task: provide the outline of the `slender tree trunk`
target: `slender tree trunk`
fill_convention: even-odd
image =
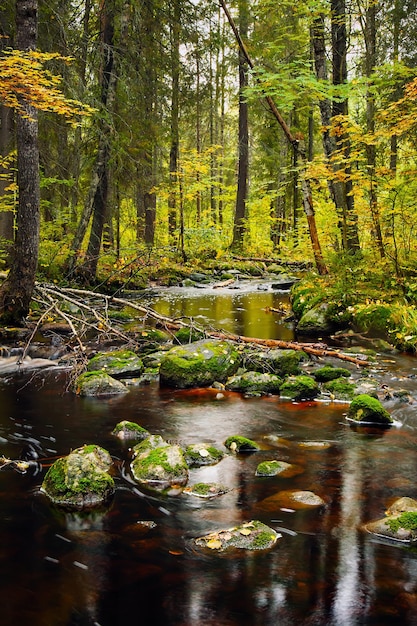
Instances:
[[[350,156],[351,152],[349,138],[343,130],[341,124],[336,121],[339,130],[335,133],[337,150],[342,157],[340,164],[340,170],[343,174],[343,200],[342,230],[342,239],[344,249],[352,252],[360,250],[357,219],[354,207],[353,187],[351,177]],[[331,0],[332,20],[332,54],[333,84],[337,86],[345,84],[347,80],[347,40],[345,0]],[[338,120],[339,116],[346,116],[348,112],[348,99],[333,99],[332,117]]]
[[[370,84],[371,76],[376,64],[376,4],[372,1],[366,10],[364,29],[364,36],[366,51],[366,74],[368,78],[368,87],[366,103],[366,120],[368,133],[374,134],[375,130],[375,98]],[[376,146],[371,144],[367,144],[366,149],[368,178],[370,187],[369,192],[369,203],[372,220],[374,236],[381,259],[385,257],[385,253],[379,216],[376,174]]]
[[[0,312],[3,322],[19,324],[28,313],[35,281],[38,259],[40,220],[40,195],[38,129],[37,110],[22,100],[23,113],[17,116],[16,125],[17,147],[17,181],[19,196],[16,220],[16,235],[11,258],[11,265],[8,277],[0,289]],[[37,19],[38,5],[37,0],[16,0],[16,15],[17,49],[25,51],[36,49],[37,31]]]
[[[169,167],[170,175],[170,191],[168,201],[168,224],[169,236],[173,236],[177,227],[177,200],[179,148],[179,89],[180,67],[180,4],[179,0],[174,0],[173,7],[173,13],[171,21],[171,78],[172,82],[171,95],[171,141]]]
[[[236,249],[242,249],[245,230],[246,204],[248,191],[249,142],[248,121],[248,106],[244,92],[248,82],[248,65],[246,57],[243,51],[239,48],[239,119],[238,126],[239,130],[238,135],[238,173],[237,190],[235,210],[232,247]],[[243,40],[247,38],[248,30],[248,5],[247,0],[240,0],[239,5],[239,16],[240,36]]]

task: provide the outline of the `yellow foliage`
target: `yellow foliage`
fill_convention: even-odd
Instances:
[[[53,112],[63,116],[72,124],[76,124],[76,116],[83,115],[89,115],[95,110],[76,100],[66,98],[59,88],[63,77],[54,74],[45,67],[45,63],[53,59],[62,61],[66,63],[70,62],[71,58],[62,56],[57,53],[44,53],[37,51],[23,51],[10,49],[3,51],[0,61],[0,101],[6,106],[14,109],[21,114],[26,115],[24,104],[30,105],[39,110]]]

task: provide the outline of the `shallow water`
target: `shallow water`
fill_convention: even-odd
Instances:
[[[390,406],[399,426],[377,433],[354,430],[344,421],[345,403],[290,403],[276,397],[244,399],[241,395],[207,390],[178,391],[159,388],[158,384],[130,387],[130,393],[121,398],[104,400],[79,398],[65,391],[67,376],[64,372],[43,373],[0,383],[0,453],[13,459],[36,450],[40,458],[25,475],[5,468],[0,473],[0,553],[2,564],[0,593],[2,625],[60,626],[98,624],[109,626],[123,624],[197,626],[290,626],[417,625],[417,553],[414,548],[377,540],[359,529],[361,523],[381,517],[392,499],[404,495],[416,498],[417,440],[416,406],[395,401]],[[133,484],[128,471],[128,445],[114,438],[110,432],[121,419],[129,419],[170,440],[186,443],[209,442],[221,447],[226,437],[239,432],[261,443],[262,451],[247,455],[228,454],[218,465],[190,471],[190,483],[205,481],[220,482],[231,489],[227,494],[207,501],[183,494],[162,497]],[[108,449],[114,458],[117,492],[109,508],[87,514],[66,513],[51,506],[39,490],[45,471],[53,458],[85,443],[97,443]],[[194,547],[192,538],[256,518],[281,531],[282,537],[273,549],[264,553],[207,554]],[[387,384],[407,389],[415,397],[416,359],[402,355],[380,359],[378,367]],[[291,489],[310,489],[325,499],[325,507],[295,510],[281,493]],[[297,465],[293,476],[268,478],[254,476],[259,461],[276,458]],[[234,306],[228,318],[220,307],[225,329],[251,335],[260,334],[248,325],[233,325]],[[286,296],[272,294],[273,307]],[[143,520],[157,523],[153,529],[142,525]],[[192,316],[198,311],[196,295]]]

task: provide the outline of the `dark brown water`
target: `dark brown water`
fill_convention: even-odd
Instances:
[[[65,391],[66,373],[43,374],[0,384],[0,453],[16,459],[26,450],[37,450],[42,463],[23,475],[7,469],[0,470],[0,495],[1,619],[4,626],[136,625],[221,626],[293,626],[417,625],[417,551],[413,548],[377,540],[359,530],[360,523],[381,517],[389,502],[401,495],[417,498],[417,417],[415,405],[395,403],[390,407],[399,425],[380,434],[354,431],[343,418],[347,405],[336,403],[288,403],[276,397],[245,399],[238,394],[203,390],[177,391],[162,389],[156,384],[134,388],[123,398],[104,400],[79,398]],[[134,484],[128,475],[128,447],[109,433],[120,419],[129,419],[168,439],[185,443],[210,442],[221,447],[226,437],[239,432],[261,443],[264,450],[247,456],[228,455],[216,466],[190,471],[190,482],[211,481],[223,483],[232,490],[217,499],[201,500],[188,495],[158,496]],[[108,509],[87,514],[67,513],[53,507],[38,490],[50,458],[64,454],[85,443],[97,443],[108,449],[115,460],[116,496]],[[259,519],[281,532],[283,536],[270,552],[226,555],[200,553],[193,545],[192,538],[251,519]],[[406,389],[417,397],[415,378],[417,360],[401,356],[382,360],[379,367],[388,383]],[[326,506],[316,509],[295,510],[276,494],[293,488],[311,490],[325,498]],[[259,461],[274,458],[294,463],[300,471],[291,477],[261,478],[254,476]],[[239,316],[231,305],[231,315],[219,308],[223,327],[253,335],[261,333],[231,319]],[[253,311],[244,314],[253,320],[265,304],[255,302]],[[328,446],[302,446],[307,442],[326,442]],[[142,526],[143,520],[157,523],[153,529]],[[280,297],[273,295],[271,307],[277,305]],[[207,318],[214,319],[214,303]]]

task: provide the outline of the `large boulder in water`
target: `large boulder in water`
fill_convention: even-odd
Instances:
[[[106,450],[96,445],[86,445],[71,452],[68,456],[58,459],[49,469],[43,481],[41,489],[54,503],[69,509],[87,509],[101,505],[110,499],[114,493],[115,487],[113,477],[108,473],[112,464],[111,456]]]
[[[144,370],[144,366],[142,360],[133,351],[127,350],[118,350],[105,353],[101,353],[92,358],[89,362],[87,367],[88,371],[102,371],[108,374],[114,378],[131,378],[140,376]]]
[[[245,369],[260,372],[270,373],[282,376],[295,375],[301,373],[300,363],[308,359],[306,352],[289,349],[274,348],[266,350],[257,350],[249,349],[244,351],[242,355],[242,365]]]
[[[360,394],[353,399],[350,405],[347,417],[351,421],[358,424],[371,424],[375,426],[389,426],[393,423],[393,419],[387,410],[384,408],[379,400],[366,394]]]
[[[169,351],[161,361],[160,370],[160,381],[162,385],[179,388],[206,387],[212,385],[215,381],[220,382],[226,381],[228,377],[235,373],[239,366],[239,353],[232,342],[209,339],[205,339],[186,345],[177,346]]]
[[[417,501],[408,497],[401,497],[394,502],[386,512],[385,518],[365,523],[362,527],[362,529],[376,536],[408,543],[414,543],[417,539]]]
[[[235,375],[228,379],[225,385],[227,390],[236,391],[243,393],[247,396],[257,396],[269,394],[278,394],[283,381],[281,378],[274,374],[250,371],[240,375]]]

